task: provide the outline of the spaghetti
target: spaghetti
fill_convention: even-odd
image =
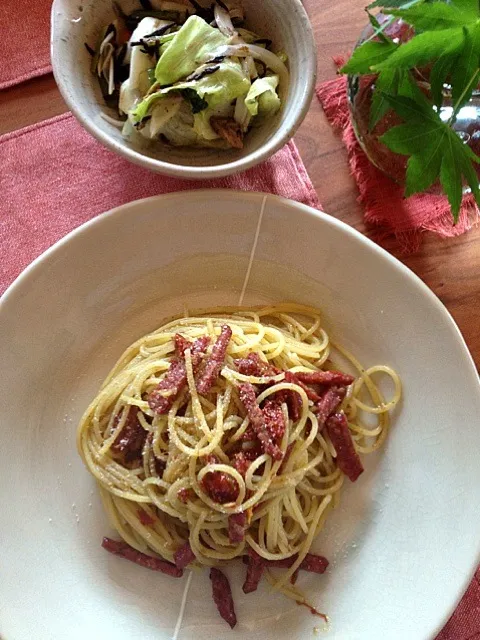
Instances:
[[[219,566],[238,557],[248,564],[244,592],[255,591],[263,573],[276,589],[304,605],[306,599],[294,583],[299,569],[323,573],[328,561],[309,552],[313,542],[323,526],[331,508],[337,504],[346,477],[354,482],[364,469],[359,456],[379,449],[388,434],[390,413],[400,400],[401,384],[397,373],[386,365],[364,369],[350,353],[329,339],[316,309],[292,304],[281,304],[267,308],[243,310],[228,309],[212,311],[174,320],[137,341],[122,355],[84,415],[78,429],[78,450],[98,483],[105,510],[123,542],[104,539],[104,547],[118,555],[177,577],[188,564],[211,567],[213,594],[221,615],[234,627],[233,599]],[[390,377],[394,388],[392,399],[385,401],[376,380],[378,374]],[[343,363],[354,375],[339,371],[334,363]]]

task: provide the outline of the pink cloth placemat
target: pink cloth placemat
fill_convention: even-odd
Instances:
[[[96,215],[132,200],[169,192],[205,188],[226,188],[274,193],[318,208],[318,199],[295,145],[291,142],[260,166],[237,175],[216,180],[198,181],[182,180],[153,173],[130,163],[106,149],[80,127],[71,114],[66,114],[0,137],[0,294],[27,265],[47,248],[70,231]]]
[[[476,640],[480,639],[480,567],[479,567],[465,594],[456,609],[444,628],[436,638],[436,640]]]
[[[377,227],[377,240],[383,236],[394,235],[405,252],[415,251],[420,247],[423,232],[433,232],[445,238],[457,236],[469,230],[480,221],[479,210],[472,196],[465,196],[463,200],[458,223],[453,225],[449,203],[445,196],[428,193],[416,194],[408,198],[403,197],[404,189],[371,164],[358,143],[351,120],[348,105],[346,76],[340,76],[317,85],[316,91],[317,96],[332,127],[341,134],[343,142],[347,150],[351,173],[356,181],[359,193],[358,199],[364,209],[365,221]],[[337,69],[344,64],[345,56],[338,56],[333,59]]]
[[[50,29],[50,11],[53,0],[0,0],[0,19],[1,51],[2,57],[0,67],[0,90],[37,76],[51,72],[49,49]]]

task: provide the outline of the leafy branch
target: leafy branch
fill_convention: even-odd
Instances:
[[[405,196],[422,191],[439,181],[450,202],[454,220],[458,220],[464,181],[468,184],[479,206],[480,194],[475,166],[480,160],[452,129],[461,109],[470,99],[480,80],[480,8],[478,0],[413,0],[376,0],[366,8],[374,34],[358,47],[342,69],[342,73],[376,76],[370,112],[369,126],[372,131],[391,108],[399,115],[404,123],[390,129],[379,140],[394,152],[408,156]],[[401,43],[388,37],[387,27],[398,18],[413,27],[415,34],[409,41]],[[451,95],[453,106],[449,121],[442,119],[440,110],[446,91]],[[426,90],[420,90],[415,80],[420,69],[428,80]],[[388,19],[381,23],[368,11],[377,6]]]

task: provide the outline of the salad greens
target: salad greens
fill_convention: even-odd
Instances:
[[[202,63],[208,59],[210,53],[216,50],[219,46],[227,44],[228,40],[218,29],[210,26],[200,17],[193,15],[187,20],[167,46],[156,65],[155,74],[157,81],[162,85],[172,84],[194,72]]]
[[[98,76],[105,98],[109,104],[115,104],[121,119],[116,121],[107,116],[109,121],[123,127],[124,136],[137,140],[161,140],[170,144],[242,148],[244,136],[251,126],[259,125],[275,115],[281,107],[281,96],[287,91],[288,77],[284,54],[275,54],[270,49],[272,42],[243,27],[243,11],[236,0],[215,3],[208,9],[198,8],[194,14],[184,2],[159,2],[151,11],[143,9],[127,15],[115,4],[117,19],[105,29],[95,51],[93,69]]]
[[[278,76],[274,75],[262,78],[259,78],[253,82],[245,99],[246,106],[251,116],[255,116],[259,114],[264,115],[273,115],[280,107],[280,100],[276,92],[279,82]]]

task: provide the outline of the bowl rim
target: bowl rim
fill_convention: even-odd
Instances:
[[[169,192],[132,200],[111,208],[104,212],[100,212],[67,233],[30,262],[18,275],[0,296],[0,312],[6,299],[17,285],[22,284],[24,279],[37,269],[41,262],[46,259],[60,249],[76,236],[80,236],[89,231],[92,226],[101,225],[117,215],[131,215],[129,210],[141,204],[153,204],[157,201],[199,199],[206,197],[215,201],[215,193],[222,197],[229,196],[234,200],[238,198],[244,199],[248,198],[253,200],[266,198],[299,209],[304,213],[319,219],[323,222],[342,231],[364,245],[366,249],[384,259],[415,284],[430,300],[449,322],[454,329],[468,356],[478,383],[480,393],[480,380],[473,357],[457,324],[450,312],[440,299],[425,283],[417,274],[397,258],[358,230],[330,214],[322,210],[280,195],[252,190],[244,191],[239,189],[217,188],[201,188]]]
[[[293,124],[287,128],[280,128],[271,136],[270,140],[240,159],[216,165],[194,166],[172,163],[147,156],[127,145],[118,143],[78,109],[62,81],[59,67],[58,38],[58,23],[65,18],[59,6],[61,0],[53,0],[50,16],[50,56],[54,78],[63,99],[74,116],[90,134],[106,147],[133,163],[153,171],[170,176],[197,180],[219,178],[244,171],[263,162],[280,150],[295,134],[308,113],[315,89],[317,74],[317,48],[312,25],[301,0],[288,0],[292,5],[292,9],[298,17],[302,31],[302,38],[308,51],[306,62],[306,80],[303,86],[300,99],[296,101],[295,107],[298,111]]]
[[[278,195],[253,191],[245,192],[240,190],[222,189],[198,189],[194,190],[172,192],[135,200],[122,204],[94,217],[75,228],[52,245],[36,258],[21,272],[0,297],[0,318],[4,309],[17,294],[21,294],[21,288],[29,285],[31,279],[42,267],[44,262],[55,256],[56,252],[65,248],[71,240],[90,232],[93,227],[109,224],[113,217],[132,216],[132,209],[143,204],[153,204],[160,201],[178,201],[203,198],[214,200],[216,195],[227,196],[233,200],[238,198],[261,199],[267,197],[271,201],[291,207],[302,213],[317,219],[322,224],[326,224],[339,230],[361,244],[367,252],[377,255],[380,260],[385,260],[398,272],[426,296],[435,308],[443,317],[451,328],[458,347],[461,351],[465,367],[465,374],[471,378],[473,386],[477,386],[478,391],[477,398],[480,407],[480,379],[472,356],[460,330],[450,312],[432,290],[410,269],[395,257],[354,228],[334,217],[310,206]],[[472,560],[471,570],[464,575],[450,607],[439,616],[435,628],[431,629],[432,637],[436,636],[443,628],[457,606],[474,576],[480,561],[480,541],[478,542],[476,555]]]

